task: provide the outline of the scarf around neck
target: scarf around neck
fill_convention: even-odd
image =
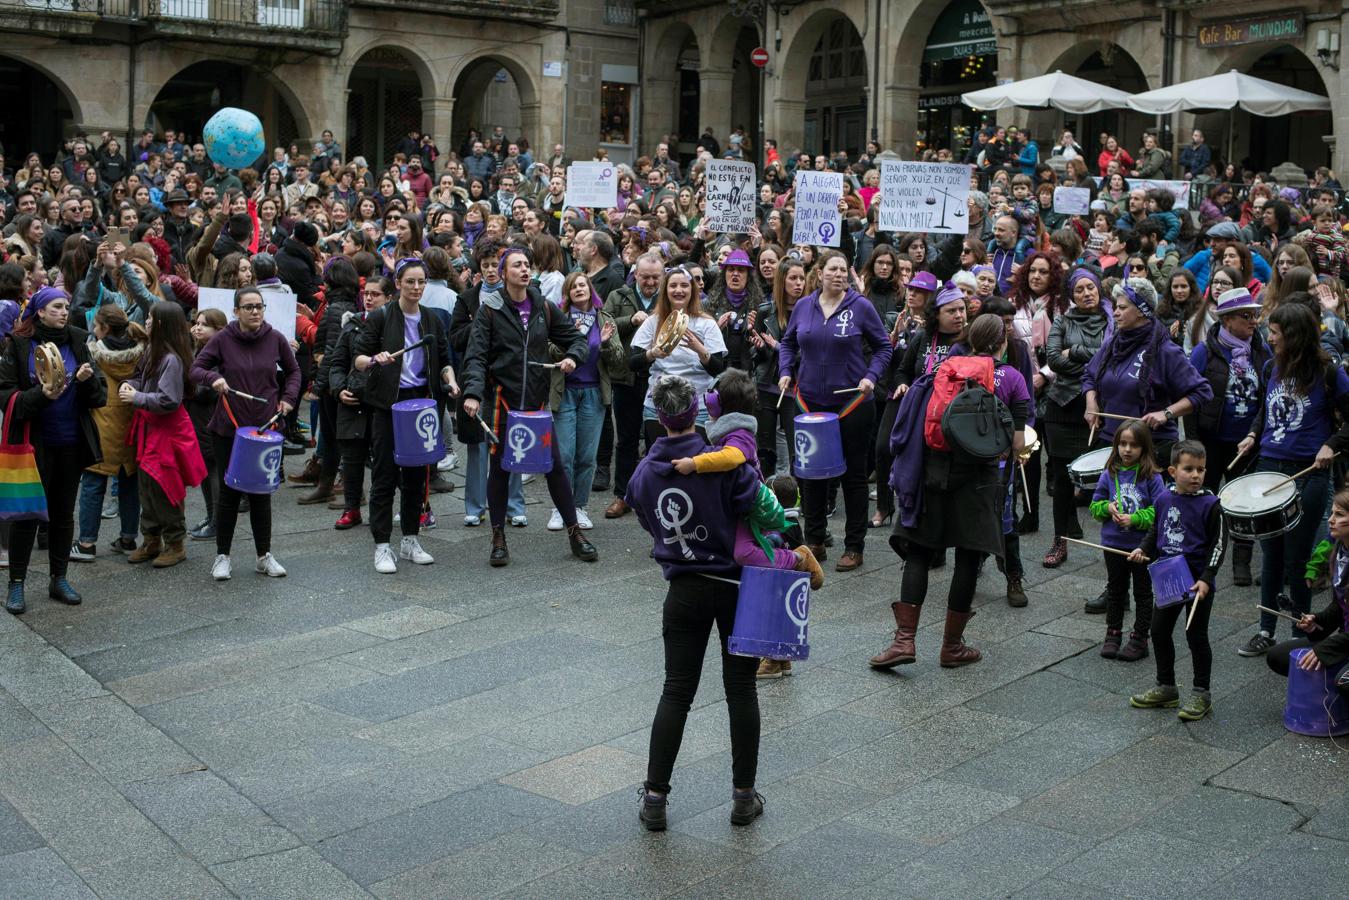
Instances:
[[[1252,343],[1250,339],[1242,340],[1238,339],[1226,329],[1220,326],[1218,330],[1218,343],[1230,351],[1231,359],[1230,365],[1234,373],[1241,374],[1251,369],[1251,357]]]

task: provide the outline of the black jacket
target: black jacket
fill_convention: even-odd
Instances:
[[[1196,411],[1198,435],[1211,435],[1217,431],[1225,406],[1228,381],[1230,376],[1230,364],[1218,340],[1218,329],[1222,328],[1221,323],[1215,323],[1206,335],[1207,358],[1205,370],[1201,373],[1213,388],[1213,397]],[[1272,351],[1257,331],[1253,334],[1251,342],[1251,363],[1260,382],[1256,395],[1261,403],[1265,395],[1264,374],[1267,366],[1272,357]]]
[[[49,269],[57,266],[61,257],[65,241],[74,234],[85,234],[97,244],[98,236],[93,224],[83,223],[77,226],[61,223],[47,231],[42,239],[39,249],[44,267]]]
[[[297,301],[313,309],[317,308],[316,293],[322,282],[314,266],[314,258],[311,250],[293,238],[287,238],[275,255],[278,278],[297,295]]]
[[[463,394],[495,409],[497,388],[508,409],[543,409],[549,401],[551,386],[551,370],[540,365],[527,365],[530,360],[540,363],[550,362],[549,342],[554,344],[579,365],[588,359],[588,343],[565,314],[544,298],[539,290],[531,285],[526,290],[531,306],[527,329],[513,307],[499,292],[483,296],[472,326],[464,368]],[[484,409],[484,419],[490,410]]]
[[[750,312],[759,310],[765,299],[758,282],[756,270],[747,280],[746,295],[739,309],[732,306],[726,298],[724,279],[719,279],[708,295],[702,308],[718,321],[725,312],[734,313],[733,317],[721,331],[727,350],[727,366],[748,370],[751,366],[750,352],[752,346],[747,339],[746,321]]]
[[[366,317],[364,324],[352,343],[355,356],[372,356],[381,351],[395,352],[405,347],[404,315],[398,303],[390,302]],[[431,341],[425,347],[426,370],[425,375],[430,396],[443,404],[448,398],[441,376],[442,369],[450,365],[448,337],[434,311],[424,307],[419,307],[420,320],[418,326],[419,338],[430,337]],[[384,366],[372,366],[366,371],[367,381],[364,393],[364,400],[376,409],[389,410],[398,400],[401,365],[395,364]]]
[[[462,372],[474,319],[479,308],[482,285],[476,285],[459,294],[451,318],[449,337],[452,354],[458,372]],[[456,407],[455,417],[456,425],[455,431],[460,441],[466,444],[482,443],[485,439],[478,423],[464,414],[461,408]]]
[[[3,422],[11,441],[22,440],[21,422],[31,422],[30,439],[38,455],[42,453],[41,416],[52,403],[43,392],[40,384],[29,377],[28,361],[32,346],[32,339],[12,334],[0,354],[0,410],[5,409],[11,397],[17,393],[13,414],[14,422]],[[89,410],[105,406],[107,398],[105,381],[95,368],[95,374],[84,382],[76,381],[67,389],[76,391],[76,408],[79,420],[79,466],[81,470],[102,461],[101,443],[98,431]],[[67,325],[68,338],[77,368],[90,361],[87,331]]]
[[[317,327],[314,343],[314,354],[322,357],[319,364],[314,386],[316,392],[322,392],[330,385],[329,358],[344,328],[345,318],[348,314],[356,316],[359,324],[358,309],[355,294],[331,290],[326,297],[327,303],[324,313]]]
[[[596,294],[602,301],[606,301],[610,293],[624,286],[626,282],[626,271],[621,259],[615,258],[608,263],[606,267],[589,276],[592,287]]]
[[[353,364],[355,356],[353,352],[354,342],[361,332],[363,323],[359,316],[353,316],[342,328],[333,350],[326,355],[320,371],[328,369],[327,382],[333,398],[337,400],[336,415],[336,436],[338,440],[361,440],[368,437],[369,419],[369,407],[363,402],[357,405],[349,405],[341,401],[340,394],[344,389],[359,398],[364,396],[368,380],[367,373],[356,370]]]

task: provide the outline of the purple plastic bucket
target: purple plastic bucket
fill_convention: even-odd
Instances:
[[[808,621],[810,593],[810,575],[804,572],[745,566],[742,571],[734,626],[728,641],[728,653],[735,655],[780,660],[804,660],[809,656]]]
[[[1184,556],[1170,556],[1158,560],[1147,566],[1152,581],[1155,607],[1162,608],[1186,602],[1185,595],[1196,581]]]
[[[406,400],[395,403],[391,409],[394,438],[394,458],[397,465],[410,467],[436,464],[445,457],[445,448],[440,423],[440,416],[436,402],[428,398]]]
[[[1345,666],[1308,671],[1300,669],[1297,662],[1311,649],[1295,649],[1290,655],[1286,705],[1283,718],[1285,726],[1290,732],[1310,736],[1325,737],[1349,734],[1349,706],[1340,695],[1335,685],[1336,676]]]
[[[794,418],[794,471],[797,477],[810,480],[818,480],[838,477],[846,471],[838,415],[831,413],[803,413]]]
[[[551,413],[545,410],[535,411],[512,411],[507,413],[505,438],[498,449],[501,456],[501,469],[512,472],[543,474],[551,471],[553,434]]]

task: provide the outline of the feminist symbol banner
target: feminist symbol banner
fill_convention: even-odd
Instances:
[[[951,234],[966,234],[969,228],[967,206],[970,184],[971,167],[965,164],[929,163],[882,159],[881,164],[881,205],[877,226],[882,231]]]
[[[836,247],[840,245],[840,215],[837,207],[842,197],[843,185],[843,173],[798,170],[794,184],[795,198],[795,216],[793,226],[793,243],[819,246]]]
[[[617,167],[607,162],[578,162],[568,166],[565,198],[567,207],[607,209],[616,205],[617,199]]]
[[[706,209],[704,223],[711,232],[746,233],[756,224],[755,172],[753,163],[733,160],[710,160],[706,172]]]

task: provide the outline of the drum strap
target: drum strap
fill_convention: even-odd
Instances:
[[[840,420],[848,416],[860,406],[868,397],[859,392],[856,396],[845,406],[839,411],[838,416]],[[801,395],[798,387],[794,389],[795,401],[799,410],[804,413],[812,412]]]
[[[494,443],[489,441],[489,454],[496,454],[501,444],[505,440],[504,428],[506,420],[506,414],[511,410],[501,387],[497,385],[495,389],[494,420],[492,424],[493,432],[498,438],[498,442]],[[543,410],[545,406],[540,406],[538,410]]]
[[[226,395],[222,394],[220,399],[227,413],[228,417],[236,429],[241,427],[233,413]]]

